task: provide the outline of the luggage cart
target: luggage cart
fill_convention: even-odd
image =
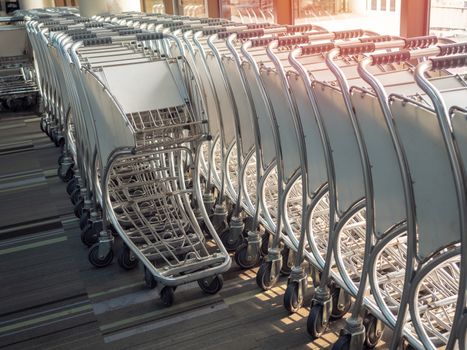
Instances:
[[[83,78],[87,88],[89,101],[98,114],[95,119],[97,132],[110,123],[114,126],[108,133],[117,133],[99,141],[99,153],[101,167],[102,215],[104,229],[99,236],[99,243],[90,248],[89,261],[98,268],[107,265],[112,261],[112,235],[106,230],[109,219],[129,249],[130,257],[133,253],[145,265],[147,281],[151,275],[159,282],[158,286],[164,303],[168,305],[173,302],[173,291],[175,286],[197,280],[205,292],[216,293],[222,286],[220,274],[230,267],[230,259],[208,220],[205,221],[218,248],[213,252],[208,249],[191,207],[190,195],[193,201],[199,200],[200,189],[198,173],[199,143],[206,138],[205,123],[191,106],[191,102],[186,99],[187,93],[184,86],[180,85],[184,80],[179,65],[183,65],[186,75],[189,67],[177,59],[161,59],[146,63],[103,67],[101,72],[87,71]],[[130,97],[126,90],[142,73],[155,75],[147,89],[146,96],[139,96],[136,100]],[[138,40],[170,39],[178,42],[177,38],[170,35],[152,34],[137,35]],[[193,189],[186,189],[186,168],[190,164],[193,168]],[[132,81],[122,87],[119,80],[123,75]],[[162,97],[157,102],[147,98],[155,92]],[[79,55],[79,46],[73,48],[72,55]],[[105,80],[105,90],[101,89]],[[183,47],[178,43],[181,53]],[[121,217],[127,218],[123,223]],[[164,84],[160,83],[164,76]]]
[[[284,215],[288,203],[291,203],[291,199],[288,193],[293,187],[298,178],[301,162],[300,158],[295,159],[289,154],[301,154],[303,146],[299,147],[294,126],[295,123],[294,116],[296,112],[294,103],[287,94],[288,89],[279,59],[274,55],[269,47],[267,51],[268,57],[273,63],[268,64],[270,68],[263,67],[261,73],[262,84],[270,90],[265,93],[269,94],[269,98],[272,102],[272,107],[276,109],[274,113],[281,116],[273,123],[281,125],[277,128],[283,133],[282,137],[278,132],[278,136],[282,142],[289,147],[287,154],[287,160],[283,160],[283,156],[280,152],[278,158],[285,163],[281,165],[286,173],[287,185],[282,185],[282,191],[286,191],[280,200],[280,204],[282,209],[282,215]],[[290,242],[286,245],[296,250],[300,234],[300,224],[304,228],[306,227],[300,221],[305,219],[306,213],[301,212],[309,206],[302,206],[302,208],[298,208],[295,213],[289,213],[290,217],[296,223],[292,229],[291,220],[285,216],[285,229],[287,233],[287,238],[293,240],[294,245]],[[308,36],[303,36],[295,38],[283,38],[283,45],[291,45],[308,42],[313,36],[313,33]],[[335,33],[316,34],[318,38],[327,39],[332,38],[339,35]],[[293,286],[298,285],[298,281],[306,281],[303,271],[296,270],[297,276],[297,284],[292,283]],[[317,217],[320,216],[319,221],[323,222],[323,213],[321,210],[316,212]],[[268,42],[259,40],[259,45],[272,45]],[[300,189],[296,189],[295,193],[299,193],[298,198],[303,199]],[[293,304],[298,308],[300,307],[295,298]],[[277,45],[278,41],[273,41],[273,45]],[[273,245],[277,247],[277,240]],[[273,280],[278,278],[277,273]],[[288,297],[296,293],[291,294],[287,293]],[[287,301],[293,301],[290,297]],[[284,116],[291,116],[287,119]],[[275,259],[276,264],[279,259]],[[289,310],[294,309],[290,306]],[[296,151],[290,151],[290,148]],[[364,34],[359,32],[356,34]],[[303,295],[299,292],[299,296]],[[267,266],[268,262],[264,264]]]
[[[403,97],[399,93],[410,91],[402,84],[391,86],[380,77],[370,74],[367,67],[382,62],[397,62],[428,55],[441,55],[465,50],[465,44],[440,45],[432,49],[396,52],[391,54],[375,54],[360,64],[362,76],[376,91],[380,107],[395,143],[399,147],[402,178],[405,188],[407,219],[407,231],[406,256],[401,263],[406,261],[406,273],[400,277],[406,279],[400,283],[403,287],[397,298],[398,305],[397,322],[390,322],[395,329],[395,339],[403,333],[413,347],[421,349],[434,349],[446,344],[451,349],[456,339],[460,339],[457,326],[461,323],[462,306],[456,306],[456,301],[465,306],[465,284],[456,282],[464,280],[459,274],[461,254],[456,244],[456,228],[462,227],[463,214],[457,215],[463,211],[462,189],[456,188],[456,184],[464,185],[459,179],[460,170],[459,161],[452,152],[453,142],[450,134],[445,127],[449,125],[448,114],[442,115],[442,108],[457,103],[465,98],[465,84],[456,77],[444,77],[428,80],[424,77],[424,73],[431,64],[436,69],[450,66],[454,62],[465,64],[465,58],[436,58],[420,64],[415,77],[417,81],[433,100],[433,104],[423,95],[423,91],[412,89],[411,93]],[[388,314],[387,297],[384,292],[376,290],[374,294],[383,313]],[[344,332],[336,346],[355,341],[353,333]],[[405,321],[406,307],[410,292],[410,324]],[[442,226],[448,237],[442,237],[436,235],[436,241],[431,238]],[[427,209],[427,197],[437,198],[437,202]],[[432,224],[433,215],[437,216],[438,226]],[[445,169],[452,169],[452,176],[446,176]],[[392,340],[391,347],[396,346],[401,340]],[[431,146],[429,156],[421,156]],[[442,177],[433,190],[432,183]],[[396,130],[391,123],[393,117],[396,123]],[[411,280],[415,281],[412,287],[407,287]],[[414,267],[416,266],[415,277],[411,277]],[[458,234],[458,240],[462,241],[462,234]],[[426,171],[427,167],[431,169],[428,176]],[[433,161],[437,166],[435,170],[432,166]],[[458,287],[461,291],[457,297]],[[415,231],[415,223],[419,229]],[[455,331],[451,333],[451,326]]]
[[[291,61],[301,73],[303,80],[308,79],[308,95],[318,115],[322,120],[322,128],[325,133],[324,144],[328,162],[327,167],[332,169],[333,174],[328,176],[332,181],[330,187],[331,212],[336,211],[338,215],[336,223],[332,223],[326,254],[325,264],[321,280],[314,297],[308,321],[308,330],[314,337],[318,337],[326,327],[328,321],[322,321],[329,316],[332,303],[327,285],[332,264],[332,254],[334,254],[339,273],[335,278],[339,285],[355,296],[360,282],[364,256],[362,248],[365,244],[365,223],[373,212],[365,206],[364,193],[367,193],[368,174],[363,166],[359,171],[359,165],[366,156],[366,151],[363,146],[348,98],[348,87],[342,82],[343,78],[337,74],[335,70],[339,69],[345,70],[348,79],[355,79],[356,71],[353,59],[346,59],[344,55],[353,55],[363,52],[359,48],[389,45],[402,44],[400,40],[395,43],[386,44],[387,37],[359,39],[364,44],[343,44],[329,54],[336,56],[339,52],[343,56],[345,60],[340,59],[339,66],[332,64],[332,60],[328,58],[326,63],[337,77],[343,95],[331,84],[320,81],[333,81],[326,69],[316,70],[305,68],[299,64],[295,56],[300,52],[296,52],[291,56]],[[372,338],[376,342],[383,332],[379,328],[378,336]],[[317,52],[318,46],[307,48],[313,52]],[[315,80],[311,83],[307,69]],[[326,149],[332,149],[332,157]],[[368,318],[368,323],[377,320]],[[379,72],[384,67],[378,67]],[[330,217],[335,218],[331,213]]]

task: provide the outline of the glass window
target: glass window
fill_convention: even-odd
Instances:
[[[165,8],[164,1],[162,0],[143,0],[143,8],[144,12],[151,13],[165,13]]]
[[[467,41],[467,0],[431,0],[430,19],[430,34],[432,34],[458,42]]]
[[[380,34],[395,35],[400,35],[400,10],[401,0],[294,0],[294,21],[296,24],[309,23],[319,25],[329,30],[337,30],[362,29],[376,32]]]
[[[244,23],[273,22],[275,22],[275,16],[273,8],[273,0],[221,0],[221,17],[234,21]]]
[[[178,0],[179,12],[179,14],[196,17],[207,17],[208,15],[206,0]]]

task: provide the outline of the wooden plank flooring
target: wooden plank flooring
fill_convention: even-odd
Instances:
[[[305,330],[308,312],[306,307],[290,317],[281,305],[286,281],[283,277],[276,289],[261,293],[254,280],[256,270],[242,271],[234,265],[224,277],[225,281],[223,290],[215,296],[205,296],[195,283],[179,287],[176,292],[176,302],[170,309],[162,306],[156,291],[148,290],[144,285],[142,268],[124,272],[116,262],[104,269],[95,269],[87,262],[87,250],[80,241],[78,221],[74,216],[72,206],[65,191],[65,185],[56,176],[58,150],[40,130],[38,116],[0,116],[0,349],[213,349],[329,349],[336,339],[336,331],[343,325],[343,320],[331,324],[331,331],[319,340],[312,342]]]

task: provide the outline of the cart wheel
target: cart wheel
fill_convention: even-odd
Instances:
[[[265,256],[268,254],[269,245],[270,233],[267,231],[265,231],[262,237],[261,248],[261,253],[264,257]]]
[[[120,252],[118,258],[118,262],[121,267],[126,270],[129,270],[133,269],[138,266],[138,264],[139,260],[134,256],[132,256],[131,251],[127,245],[123,245],[123,247]]]
[[[46,135],[50,137],[51,128],[49,124],[45,123],[45,131]]]
[[[337,341],[332,348],[332,350],[350,350],[350,348],[351,336],[347,335],[341,335],[338,339]]]
[[[271,275],[272,266],[272,262],[263,262],[260,267],[257,273],[256,278],[257,285],[263,290],[265,291],[271,289],[276,283],[278,279],[278,273],[274,276]]]
[[[83,210],[81,217],[80,216],[79,225],[82,232],[86,227],[88,223],[90,218],[90,214],[89,210]]]
[[[307,320],[307,330],[310,335],[315,339],[316,339],[322,336],[326,329],[326,325],[322,325],[323,311],[323,306],[319,304],[315,305],[311,308],[310,313]]]
[[[160,293],[160,297],[162,302],[165,306],[171,306],[174,302],[175,295],[174,294],[174,289],[171,287],[167,286],[163,288]]]
[[[223,221],[219,224],[216,226],[214,226],[214,228],[216,232],[221,234],[224,230],[226,230],[227,227],[228,229],[228,224],[226,220]],[[211,218],[210,218],[211,220],[213,219]]]
[[[70,199],[73,205],[74,205],[80,200],[81,196],[80,188],[77,187],[71,194],[70,197]]]
[[[40,130],[45,133],[46,131],[46,122],[45,117],[42,117],[40,121],[39,127],[40,125]]]
[[[63,149],[65,144],[65,138],[63,137],[59,137],[61,138],[56,139],[55,145],[60,148]]]
[[[384,329],[384,324],[373,315],[369,314],[364,318],[365,334],[365,344],[367,348],[371,349],[375,348],[381,339],[383,335]]]
[[[146,265],[144,268],[144,278],[146,285],[149,289],[153,289],[157,287],[157,281],[147,268],[146,269]]]
[[[91,223],[89,221],[88,224],[85,228],[81,233],[81,240],[83,244],[89,247],[93,245],[98,242],[98,232],[95,232]]]
[[[71,180],[73,177],[74,173],[72,167],[70,166],[67,170],[65,174],[62,174],[61,167],[62,166],[60,166],[57,171],[57,175],[63,182],[67,182]]]
[[[84,203],[84,198],[81,197],[75,204],[74,207],[74,213],[77,218],[79,218],[81,217],[83,213]]]
[[[332,309],[331,316],[330,316],[333,320],[337,320],[342,318],[350,310],[352,303],[351,298],[346,298],[345,304],[339,304],[339,296],[341,289],[338,287],[332,287],[331,293],[332,297]]]
[[[238,237],[232,237],[229,226],[227,228],[223,230],[220,236],[222,242],[227,251],[231,252],[236,250],[241,244],[243,240],[243,235],[238,235]]]
[[[280,273],[283,275],[288,276],[289,276],[291,272],[291,268],[289,265],[289,256],[290,250],[288,247],[284,247],[281,252],[282,258],[282,265]]]
[[[201,290],[207,294],[215,294],[221,290],[223,286],[223,279],[222,275],[217,275],[212,278],[207,278],[199,280],[198,281],[198,285],[200,286]]]
[[[61,137],[60,139],[57,135],[57,133],[54,133],[53,137],[53,141],[56,147],[59,147],[60,145],[60,141]]]
[[[111,264],[113,259],[113,251],[114,250],[110,249],[107,255],[102,259],[99,257],[99,243],[95,243],[90,249],[88,255],[88,259],[90,263],[94,266],[98,268],[102,268],[107,266]]]
[[[243,242],[237,249],[234,256],[236,263],[243,269],[250,269],[254,267],[259,263],[260,259],[259,254],[255,254],[255,256],[249,257],[247,255],[248,242]]]
[[[62,155],[61,153],[57,160],[58,165],[60,166],[65,156],[62,152]]]
[[[72,195],[71,194],[74,190],[78,188],[79,189],[78,181],[74,176],[67,184],[66,189],[66,193],[67,191],[68,195]]]
[[[244,232],[245,236],[247,236],[249,231],[254,231],[258,228],[257,227],[253,227],[254,221],[253,217],[248,216],[243,220],[244,224]]]
[[[284,296],[284,306],[288,312],[292,314],[295,313],[302,307],[303,303],[303,297],[299,299],[298,294],[299,283],[295,282],[290,282],[287,286]]]

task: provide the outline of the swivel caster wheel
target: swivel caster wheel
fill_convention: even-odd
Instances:
[[[271,289],[277,282],[279,277],[277,273],[274,277],[272,274],[272,263],[268,261],[262,263],[257,273],[256,278],[257,285],[263,290],[265,291]]]
[[[303,305],[303,297],[299,297],[299,287],[300,289],[299,283],[295,282],[290,282],[287,286],[284,296],[284,306],[287,311],[291,314],[296,313]]]
[[[84,204],[84,198],[81,197],[80,200],[75,203],[74,208],[74,214],[77,218],[81,218],[82,214],[83,214]]]
[[[338,287],[331,287],[332,304],[331,319],[336,320],[340,319],[346,315],[349,311],[351,307],[352,303],[351,299],[348,295],[344,299],[344,303],[341,303],[341,301],[339,301],[339,295],[341,291],[342,290]]]
[[[88,259],[91,264],[95,267],[98,268],[102,268],[107,266],[111,264],[113,259],[113,250],[109,249],[108,253],[103,258],[99,257],[99,243],[95,243],[90,249],[88,255]]]
[[[83,244],[89,247],[93,245],[98,242],[98,236],[99,232],[95,232],[97,231],[93,228],[93,226],[89,221],[88,224],[85,228],[81,233],[81,240]]]
[[[74,205],[80,200],[81,196],[81,192],[79,187],[77,187],[70,195],[70,199],[73,205]]]
[[[47,123],[45,119],[45,117],[42,117],[40,121],[39,127],[40,125],[40,130],[45,133],[46,133],[46,127]]]
[[[62,149],[64,148],[65,144],[65,139],[64,137],[60,137],[56,139],[55,142],[56,147],[58,147]]]
[[[82,231],[85,229],[89,222],[90,217],[90,213],[89,210],[83,210],[82,214],[79,220],[79,224],[80,228]]]
[[[245,242],[239,246],[235,252],[234,259],[235,257],[235,262],[243,269],[250,269],[258,265],[260,258],[258,253],[252,256],[248,256],[248,244],[249,243]]]
[[[75,177],[68,181],[66,188],[66,192],[70,195],[72,194],[74,190],[79,189],[79,186],[78,181],[76,177]]]
[[[282,261],[281,274],[285,276],[289,276],[291,272],[291,266],[289,266],[290,249],[288,247],[284,247],[282,250],[281,254],[282,256]]]
[[[139,262],[137,258],[133,255],[131,251],[127,245],[124,245],[119,254],[118,258],[118,262],[121,267],[126,270],[131,270],[137,267]]]
[[[261,239],[261,253],[264,257],[265,256],[268,254],[269,242],[271,234],[270,233],[266,231],[263,235]]]
[[[173,305],[175,297],[173,287],[171,287],[167,286],[163,288],[160,293],[160,297],[163,304],[168,307],[172,305]]]
[[[338,338],[337,342],[333,345],[332,350],[350,350],[351,336],[347,334],[346,335],[342,335]]]
[[[65,156],[64,154],[60,154],[60,155],[57,160],[58,166],[60,166],[63,161],[63,160]]]
[[[147,268],[146,269],[146,265],[144,268],[144,278],[146,286],[150,289],[153,289],[157,287],[157,281]]]
[[[365,344],[366,348],[371,349],[375,348],[377,346],[383,335],[385,326],[381,321],[374,316],[369,314],[364,318],[365,334]]]
[[[223,285],[223,279],[222,275],[215,275],[217,276],[205,278],[200,280],[198,280],[198,284],[202,291],[207,294],[211,294],[212,295],[217,293],[222,289]]]
[[[57,175],[63,182],[67,182],[71,180],[73,178],[74,174],[72,167],[70,165],[66,171],[62,169],[62,166],[60,166],[57,171]]]
[[[232,252],[234,252],[241,244],[243,240],[243,236],[241,234],[236,237],[233,236],[229,227],[225,228],[220,235],[220,238],[223,244],[227,251]]]
[[[324,306],[318,304],[311,307],[310,313],[307,320],[307,330],[310,335],[315,339],[319,338],[323,335],[326,330],[327,326],[327,322],[323,325],[323,316]]]

